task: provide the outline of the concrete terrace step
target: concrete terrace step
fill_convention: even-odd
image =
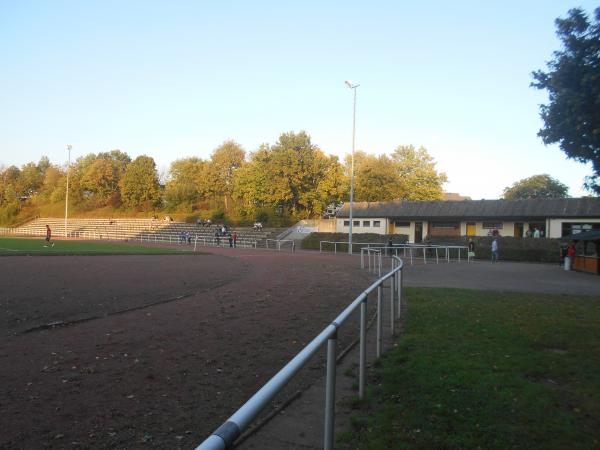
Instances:
[[[214,233],[217,226],[203,227],[194,223],[176,222],[168,222],[153,219],[101,218],[85,219],[69,218],[68,223],[69,236],[94,239],[144,239],[160,241],[178,242],[182,233],[190,233],[195,238],[201,239],[205,242],[209,241],[214,242]],[[64,219],[52,218],[38,218],[15,229],[16,234],[31,235],[44,235],[46,231],[45,225],[49,224],[54,236],[65,236]],[[256,246],[265,247],[266,239],[274,239],[284,229],[278,228],[266,228],[261,231],[256,231],[249,227],[236,227],[231,230],[237,232],[239,242],[256,242]],[[226,241],[226,237],[221,239]]]

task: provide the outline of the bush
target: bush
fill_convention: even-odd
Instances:
[[[499,260],[512,261],[554,263],[560,262],[560,246],[561,242],[559,239],[543,238],[536,239],[531,238],[498,237],[499,256]],[[475,247],[476,259],[491,259],[491,244],[494,238],[492,237],[472,237]],[[437,245],[458,245],[467,246],[470,238],[462,236],[457,238],[447,237],[428,237],[424,243],[429,243]]]

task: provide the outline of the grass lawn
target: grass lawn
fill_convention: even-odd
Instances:
[[[0,255],[6,256],[25,255],[52,255],[56,256],[65,255],[104,255],[127,254],[193,254],[188,251],[191,247],[187,247],[183,250],[179,249],[156,247],[141,246],[134,243],[122,243],[95,241],[53,240],[55,244],[54,247],[44,247],[45,243],[43,236],[37,239],[25,238],[10,238],[0,237]]]
[[[408,288],[407,292],[408,312],[404,329],[396,347],[379,362],[370,374],[369,400],[357,404],[358,410],[352,421],[352,430],[338,436],[339,447],[358,449],[600,449],[600,297],[580,297],[449,289]]]

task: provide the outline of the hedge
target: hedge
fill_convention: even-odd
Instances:
[[[510,261],[556,263],[560,262],[560,247],[563,242],[558,239],[544,238],[528,238],[498,237],[499,256],[500,260]],[[407,243],[408,235],[384,235],[372,233],[360,234],[353,233],[353,243],[378,243],[387,246],[391,237],[393,244]],[[348,233],[312,233],[302,241],[301,248],[319,250],[319,241],[348,242]],[[491,244],[494,237],[472,237],[475,247],[476,259],[491,259]],[[470,238],[464,237],[428,237],[422,244],[462,246],[467,246]],[[338,251],[347,251],[347,246],[338,244]],[[333,250],[333,248],[324,248],[324,250]]]
[[[371,243],[385,245],[389,244],[390,239],[392,239],[393,244],[400,244],[408,241],[408,236],[399,234],[387,235],[372,233],[353,233],[353,244],[358,243]],[[348,233],[312,233],[302,240],[301,247],[303,249],[319,250],[320,246],[320,241],[343,242],[348,242]],[[338,251],[347,251],[348,249],[347,245],[338,245]],[[356,252],[358,248],[352,248]],[[329,249],[323,250],[333,250],[333,248]]]
[[[560,262],[560,247],[563,242],[558,239],[546,238],[529,238],[497,237],[498,241],[499,260],[512,261],[554,263]],[[475,245],[475,251],[476,259],[491,259],[491,245],[494,237],[471,237]],[[428,237],[424,243],[429,243],[437,245],[459,245],[468,246],[469,238],[464,236],[455,238],[447,237]]]

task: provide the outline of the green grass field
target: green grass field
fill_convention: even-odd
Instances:
[[[355,403],[358,410],[352,421],[352,430],[339,436],[340,448],[368,449],[600,449],[600,297],[579,297],[448,289],[409,289],[407,290],[408,312],[404,329],[396,347],[377,363],[369,378],[369,400]]]
[[[164,254],[194,254],[189,251],[192,247],[185,246],[183,249],[177,249],[136,245],[135,243],[122,243],[95,241],[54,240],[55,246],[43,247],[46,243],[43,237],[35,239],[29,238],[14,238],[0,237],[0,255],[4,256],[27,255],[52,255],[56,256],[65,255],[110,255],[143,254],[153,255]]]

